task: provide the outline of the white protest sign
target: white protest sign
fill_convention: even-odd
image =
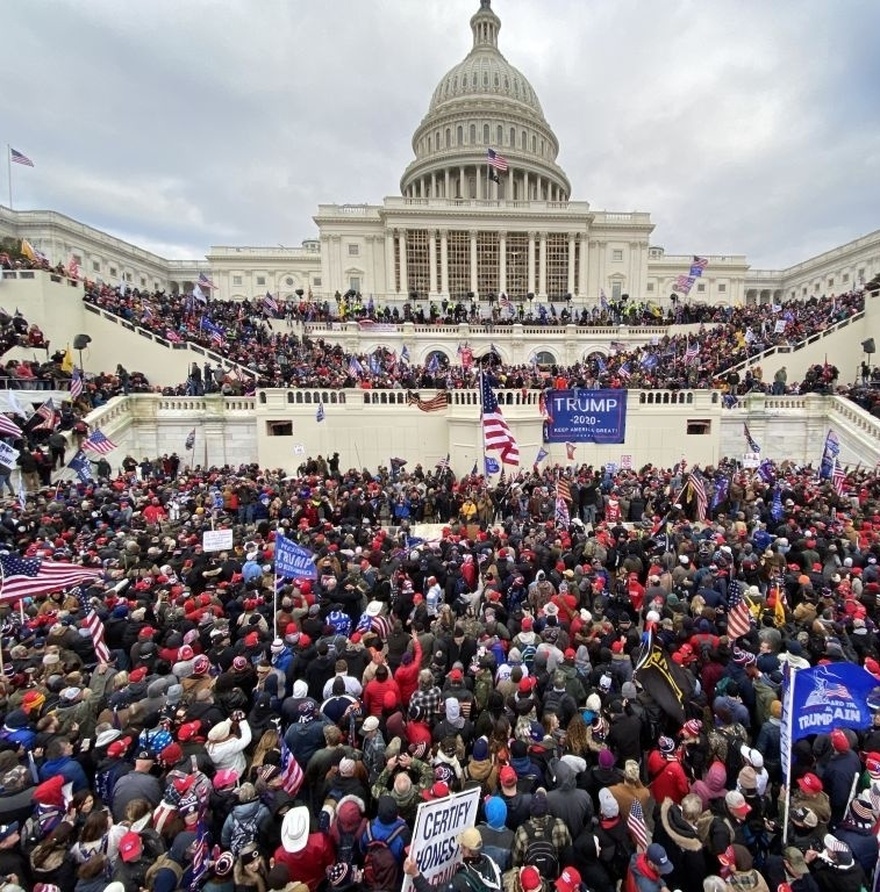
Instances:
[[[233,548],[233,533],[232,529],[223,529],[219,530],[204,530],[202,547],[205,552],[213,552],[227,550]]]
[[[20,452],[5,442],[0,441],[0,464],[9,468],[14,468]]]
[[[785,320],[778,320],[775,324],[774,329],[774,333],[784,333],[786,329],[787,323]]]
[[[633,458],[631,454],[621,454],[620,466],[622,470],[630,470],[632,467],[632,458]]]
[[[758,468],[760,465],[760,453],[749,452],[743,454],[742,463],[744,468]]]
[[[440,799],[422,803],[418,807],[409,855],[416,860],[421,874],[432,885],[443,885],[451,878],[461,860],[461,850],[456,838],[467,828],[476,826],[480,788],[475,788]],[[412,887],[412,879],[406,875],[401,892],[408,892]]]

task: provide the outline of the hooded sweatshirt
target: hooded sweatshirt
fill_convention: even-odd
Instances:
[[[712,801],[726,796],[726,769],[723,763],[716,761],[711,764],[704,779],[695,781],[691,786],[690,792],[700,797],[702,805],[704,810],[708,809]]]
[[[549,813],[563,821],[568,828],[572,838],[576,837],[586,822],[590,821],[593,815],[593,804],[589,793],[576,787],[577,778],[574,770],[568,763],[561,761],[555,764],[554,769],[556,788],[547,792],[547,798]]]

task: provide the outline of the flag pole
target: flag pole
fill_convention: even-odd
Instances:
[[[7,155],[8,177],[8,184],[9,206],[10,210],[13,210],[13,199],[12,176],[11,145],[7,143]]]
[[[482,471],[484,475],[486,471],[486,451],[484,423],[483,419],[484,409],[483,397],[484,387],[484,371],[481,366],[479,382],[480,406],[480,438],[482,461]],[[501,465],[503,466],[503,455]]]

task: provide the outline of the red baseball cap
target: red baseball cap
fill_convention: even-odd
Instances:
[[[120,856],[125,863],[136,860],[141,854],[143,850],[142,840],[138,833],[129,830],[121,839],[118,848]]]
[[[570,866],[565,868],[559,877],[555,881],[555,887],[558,892],[578,892],[582,880],[580,873],[573,867]]]
[[[823,791],[823,785],[818,776],[813,773],[807,773],[797,781],[798,785],[803,792],[813,795],[815,795]]]

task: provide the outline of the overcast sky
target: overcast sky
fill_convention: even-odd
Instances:
[[[37,167],[13,169],[16,208],[54,209],[170,257],[199,258],[213,245],[295,245],[317,233],[312,218],[319,203],[376,203],[399,192],[400,175],[413,156],[410,141],[439,79],[471,49],[469,19],[479,0],[331,0],[34,0],[6,5],[2,27],[4,81],[0,101],[3,140],[30,157]],[[745,253],[754,268],[787,266],[880,227],[880,4],[874,0],[693,0],[493,0],[502,22],[500,49],[532,82],[561,146],[559,162],[571,180],[574,198],[591,202],[594,209],[650,211],[656,227],[652,241],[673,253]]]

